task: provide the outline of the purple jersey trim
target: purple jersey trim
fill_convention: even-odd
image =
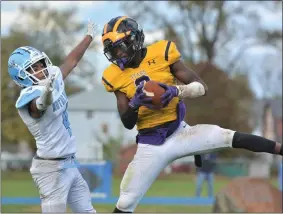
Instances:
[[[183,120],[185,116],[186,112],[186,108],[184,102],[180,101],[177,106],[177,119],[174,121],[169,122],[164,124],[157,127],[146,129],[140,130],[137,136],[136,137],[136,142],[138,143],[156,145],[162,145],[168,137],[172,135],[178,128],[180,124]]]

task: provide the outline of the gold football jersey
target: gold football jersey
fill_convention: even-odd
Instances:
[[[151,80],[169,85],[176,85],[175,79],[171,72],[169,66],[179,60],[181,56],[180,52],[178,51],[174,42],[165,40],[161,40],[147,47],[147,52],[145,57],[138,68],[127,68],[122,71],[119,67],[114,64],[112,64],[106,68],[103,74],[102,82],[108,92],[120,91],[126,94],[126,95],[130,100],[134,95],[136,90],[136,86],[142,81],[146,80],[147,81]],[[179,101],[179,97],[174,97],[167,107],[159,110],[152,110],[144,106],[140,106],[138,113],[137,129],[151,128],[173,120],[177,119],[177,105]]]

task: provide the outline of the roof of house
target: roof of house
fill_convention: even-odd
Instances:
[[[117,111],[117,107],[116,100],[114,93],[110,93],[106,91],[106,90],[103,86],[97,85],[94,88],[94,89],[81,92],[71,96],[70,95],[68,101],[69,99],[68,110],[71,111]]]

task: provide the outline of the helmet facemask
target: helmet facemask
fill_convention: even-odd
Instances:
[[[139,27],[135,20],[127,18],[121,22],[117,28],[117,31],[112,32],[110,27],[109,31],[109,35],[107,39],[103,39],[104,50],[104,54],[109,61],[115,64],[121,68],[121,70],[124,70],[125,66],[129,65],[130,63],[136,55],[137,52],[143,47],[144,37],[143,31]],[[108,35],[104,31],[103,35]],[[116,40],[117,36],[120,38]]]
[[[108,60],[117,65],[123,70],[124,70],[125,66],[129,64],[133,59],[136,55],[137,51],[141,49],[143,44],[141,34],[140,36],[138,32],[131,31],[130,35],[124,37],[124,38],[117,41],[113,43],[111,41],[107,40],[106,39],[105,44],[104,53]]]
[[[24,65],[23,69],[19,72],[19,78],[24,78],[22,79],[28,78],[31,80],[34,85],[45,85],[50,73],[49,70],[52,65],[51,61],[45,53],[41,53],[43,54],[38,57],[33,58],[31,61],[27,61]],[[42,68],[36,68],[36,64],[38,63],[40,63],[43,65]]]

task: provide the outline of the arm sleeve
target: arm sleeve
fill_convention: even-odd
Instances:
[[[138,117],[138,111],[133,109],[134,108],[129,107],[126,112],[122,115],[121,116],[121,120],[125,128],[130,129],[132,129],[136,124]]]

